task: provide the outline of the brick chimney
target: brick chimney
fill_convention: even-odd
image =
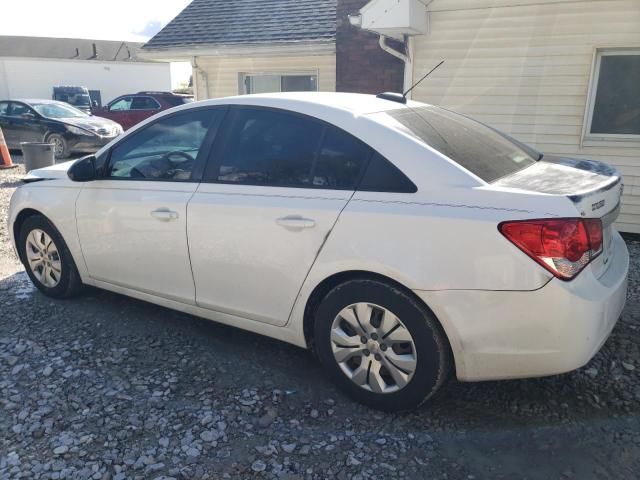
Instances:
[[[348,15],[356,14],[370,0],[337,0],[337,37],[336,41],[337,61],[336,87],[338,92],[351,92],[375,94],[387,91],[401,92],[403,88],[404,63],[380,48],[378,35],[353,26],[349,22]],[[402,51],[403,47],[389,40],[389,45]]]

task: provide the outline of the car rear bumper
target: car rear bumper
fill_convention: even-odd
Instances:
[[[598,352],[609,336],[624,309],[626,298],[629,257],[627,248],[619,233],[613,235],[614,248],[607,272],[597,279],[589,267],[570,283],[555,278],[537,291],[416,291],[440,320],[450,340],[455,359],[458,380],[475,381],[546,376],[567,372],[583,366]]]

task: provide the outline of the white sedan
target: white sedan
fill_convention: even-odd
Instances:
[[[84,284],[95,286],[314,349],[334,381],[359,401],[384,411],[413,408],[431,397],[453,373],[461,382],[551,375],[576,369],[590,360],[610,334],[624,307],[629,259],[625,243],[613,226],[619,211],[623,185],[618,171],[602,163],[543,155],[492,128],[448,110],[395,97],[326,93],[302,93],[248,96],[207,101],[174,108],[145,121],[92,156],[32,172],[12,197],[9,220],[14,245],[32,281],[43,293],[56,298],[76,295]]]

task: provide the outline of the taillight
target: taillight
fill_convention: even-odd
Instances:
[[[571,280],[577,275],[594,259],[603,251],[603,229],[601,219],[592,219],[570,218],[568,219],[552,219],[513,221],[505,222],[499,225],[500,232],[525,253],[557,277],[563,280]]]

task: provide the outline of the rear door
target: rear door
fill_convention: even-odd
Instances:
[[[133,97],[131,105],[130,117],[133,124],[132,126],[152,116],[161,111],[161,105],[153,98],[149,96],[142,96],[138,95]]]
[[[31,107],[21,102],[10,102],[8,122],[8,135],[13,148],[19,148],[21,142],[39,142],[43,141],[45,130],[40,115],[35,112]]]
[[[311,118],[282,110],[236,107],[231,110],[212,157],[205,177],[188,206],[188,235],[198,305],[213,310],[275,325],[285,325],[303,282],[342,210],[353,195],[357,182],[371,155],[371,149],[347,133]]]

